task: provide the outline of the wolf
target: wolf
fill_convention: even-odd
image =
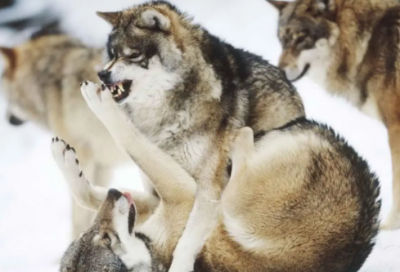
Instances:
[[[49,35],[48,29],[35,33],[32,39],[14,48],[0,48],[0,54],[5,61],[5,67],[1,79],[1,91],[8,103],[7,117],[11,125],[20,125],[27,121],[32,121],[48,131],[61,136],[72,143],[81,155],[81,162],[88,176],[105,186],[109,183],[113,169],[126,161],[128,157],[119,150],[103,125],[88,107],[80,92],[80,84],[83,79],[97,80],[96,67],[102,60],[102,49],[87,48],[81,43],[65,35]],[[73,239],[90,226],[95,214],[83,209],[73,200],[73,224],[72,233]],[[55,33],[52,29],[49,33]]]
[[[380,208],[378,179],[370,171],[367,164],[346,142],[327,127],[301,117],[273,130],[254,135],[252,128],[246,127],[232,132],[229,156],[232,162],[232,173],[216,207],[216,219],[191,269],[180,271],[209,272],[257,272],[261,271],[294,272],[335,272],[358,271],[373,248],[374,240],[379,228],[378,220]],[[136,126],[121,114],[118,124],[126,132],[115,137],[134,161],[150,179],[160,198],[158,205],[148,204],[146,194],[122,190],[110,189],[95,185],[85,177],[73,148],[63,140],[55,138],[52,143],[53,155],[76,199],[84,206],[98,209],[96,220],[90,229],[81,235],[69,246],[61,261],[60,272],[126,272],[170,272],[175,248],[181,239],[196,198],[201,196],[199,192],[199,182],[172,157],[150,141]],[[102,104],[103,108],[112,107],[118,108],[109,91],[101,91],[88,87],[85,94]],[[145,219],[140,221],[143,213]]]
[[[393,204],[389,215],[382,225],[382,229],[395,229],[400,227],[400,141],[398,136],[400,132],[399,94],[400,82],[398,78],[400,61],[399,44],[399,32],[400,6],[399,1],[393,0],[298,0],[290,2],[267,0],[280,11],[278,36],[283,49],[278,65],[286,72],[288,78],[293,81],[297,80],[306,75],[322,86],[332,94],[342,96],[363,112],[381,121],[388,128],[389,141],[392,158],[393,180]]]
[[[113,137],[129,137],[119,123],[118,112],[137,126],[140,131],[152,142],[173,158],[198,182],[199,194],[195,201],[188,225],[176,251],[171,271],[190,270],[207,234],[217,219],[215,212],[221,194],[229,178],[229,161],[226,155],[230,141],[230,131],[246,126],[250,127],[257,133],[274,129],[305,115],[301,98],[280,69],[271,65],[260,57],[235,47],[220,40],[199,25],[193,23],[191,19],[168,2],[160,1],[152,1],[118,12],[103,12],[97,13],[113,26],[108,39],[103,69],[98,74],[104,86],[86,80],[82,86],[82,93],[89,106]],[[103,110],[97,99],[87,94],[91,91],[101,91],[102,87],[103,92],[111,93],[117,107]],[[147,183],[152,184],[151,178],[145,176]],[[119,140],[116,144],[126,152]]]

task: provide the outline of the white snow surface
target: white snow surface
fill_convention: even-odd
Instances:
[[[58,272],[58,263],[70,240],[70,204],[71,198],[66,185],[51,155],[50,142],[52,135],[33,124],[26,124],[21,127],[10,127],[5,119],[6,102],[0,93],[0,272]],[[280,46],[276,36],[277,14],[264,0],[175,0],[171,2],[192,16],[195,22],[200,23],[212,33],[232,44],[262,56],[273,64],[277,63],[280,51]],[[386,130],[383,125],[359,112],[342,99],[330,96],[322,89],[305,78],[295,85],[303,98],[308,117],[330,125],[340,134],[366,159],[381,181],[383,206],[381,217],[388,215],[391,201],[391,162]],[[63,25],[70,33],[92,46],[102,46],[105,42],[110,27],[95,15],[95,11],[115,11],[142,2],[133,0],[84,0],[19,0],[21,17],[36,12],[35,7],[50,7],[53,12],[60,12],[63,17]],[[361,271],[366,272],[400,272],[400,231],[379,233],[377,244]],[[136,168],[131,164],[116,171],[113,185],[122,185],[141,189],[140,179]],[[18,33],[0,29],[0,45],[12,45],[21,41],[27,36],[28,32]]]

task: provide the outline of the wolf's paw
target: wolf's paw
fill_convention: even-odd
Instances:
[[[93,104],[101,102],[101,89],[99,85],[95,83],[89,81],[85,81],[80,84],[82,94],[87,102],[89,105],[89,103]]]
[[[119,117],[119,112],[120,110],[117,104],[112,97],[111,92],[106,85],[102,84],[101,87],[97,84],[92,82],[86,81],[81,84],[81,92],[89,107],[103,123],[107,126],[107,123],[112,123],[116,121],[115,119]]]
[[[400,212],[392,210],[389,215],[383,223],[381,224],[380,229],[383,230],[393,230],[400,229]]]
[[[56,160],[57,164],[62,172],[65,174],[76,176],[82,175],[82,174],[79,168],[79,162],[76,156],[76,154],[74,148],[70,146],[71,145],[65,143],[65,141],[57,137],[52,139],[52,148],[54,159]]]
[[[76,155],[74,148],[69,145],[64,141],[56,137],[52,139],[52,148],[53,156],[57,164],[68,184],[71,189],[75,195],[79,195],[86,192],[88,184],[86,180],[84,175],[79,166],[79,162]]]

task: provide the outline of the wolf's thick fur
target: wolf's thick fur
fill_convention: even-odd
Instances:
[[[168,3],[161,1],[154,1],[119,12],[105,13],[98,13],[113,26],[107,45],[107,61],[99,76],[119,106],[105,111],[97,99],[83,92],[89,105],[114,137],[129,137],[119,126],[119,121],[111,111],[121,111],[151,141],[176,160],[198,183],[197,197],[186,229],[175,252],[171,272],[192,269],[195,258],[205,241],[206,236],[217,219],[215,211],[223,189],[228,180],[227,166],[228,160],[226,155],[229,138],[229,131],[246,126],[251,127],[256,133],[273,129],[299,117],[304,117],[304,109],[299,95],[286,79],[282,71],[257,56],[236,48],[221,41],[200,26],[195,24],[184,14]],[[90,90],[98,88],[92,83],[86,82],[84,88]],[[119,145],[126,149],[118,140]]]
[[[124,154],[118,149],[107,131],[101,123],[91,111],[82,97],[79,84],[85,79],[96,80],[95,66],[101,64],[101,50],[88,48],[80,43],[64,35],[40,36],[36,35],[34,39],[12,49],[0,48],[6,64],[1,83],[1,90],[8,102],[8,113],[10,122],[14,124],[20,124],[24,121],[32,121],[55,134],[60,135],[74,145],[81,155],[81,161],[85,170],[89,176],[104,186],[108,184],[112,168],[120,164],[126,159]],[[73,206],[73,234],[74,238],[89,227],[95,214],[82,209],[74,201]]]
[[[400,43],[400,3],[395,0],[300,0],[289,2],[269,0],[280,11],[279,26],[279,36],[283,49],[279,66],[285,70],[289,78],[295,80],[307,74],[330,92],[344,97],[362,111],[382,121],[387,126],[392,157],[393,179],[393,204],[391,212],[382,227],[394,229],[400,227],[400,102],[400,53],[399,49]]]
[[[236,135],[231,149],[232,175],[216,207],[217,220],[205,238],[205,244],[196,257],[192,272],[217,272],[235,271],[258,272],[263,271],[286,272],[339,272],[358,271],[371,251],[379,227],[378,220],[380,207],[378,182],[365,163],[346,142],[325,126],[301,118],[272,131],[256,135],[255,144],[252,129],[243,127]],[[147,219],[149,210],[153,210],[154,204],[146,209],[146,195],[122,193],[93,185],[86,179],[77,162],[75,152],[63,141],[56,139],[53,143],[54,156],[67,181],[79,202],[87,206],[98,206],[99,212],[93,227],[73,242],[63,257],[60,272],[108,271],[159,272],[170,270],[174,249],[181,237],[197,194],[195,180],[175,160],[149,141],[135,126],[121,115],[118,124],[122,133],[114,137],[152,181],[161,201],[153,215]],[[107,90],[101,93],[90,86],[84,90],[91,99],[100,98],[105,109],[115,104]],[[142,225],[134,224],[143,211],[147,220]],[[106,200],[101,206],[99,202],[91,199]]]
[[[93,228],[72,244],[62,260],[62,271],[84,271],[89,267],[101,270],[104,266],[113,271],[163,271],[176,272],[199,271],[336,271],[356,271],[362,264],[372,248],[372,240],[377,232],[380,203],[377,199],[379,187],[376,179],[369,171],[367,166],[345,142],[334,135],[332,131],[306,120],[300,97],[281,72],[258,57],[234,48],[220,41],[165,2],[152,2],[120,12],[100,14],[114,26],[108,44],[109,61],[99,75],[106,85],[100,86],[91,82],[83,82],[82,93],[89,106],[106,127],[116,142],[140,167],[153,185],[161,201],[153,214],[141,225],[138,233],[133,230],[137,214],[130,202],[131,195],[106,190],[87,181],[76,163],[74,151],[61,141],[55,141],[53,148],[55,157],[77,200],[87,206],[93,206],[106,197]],[[147,218],[156,205],[144,195],[138,200],[135,192],[134,201],[140,204],[139,217],[143,206]],[[232,170],[229,181],[226,168],[231,151]],[[253,131],[257,133],[257,144],[254,148]]]

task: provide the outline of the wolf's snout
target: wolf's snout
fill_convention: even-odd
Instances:
[[[108,84],[110,80],[109,80],[111,72],[110,72],[106,70],[101,70],[103,71],[98,72],[98,76],[100,80],[107,84],[107,82]]]

